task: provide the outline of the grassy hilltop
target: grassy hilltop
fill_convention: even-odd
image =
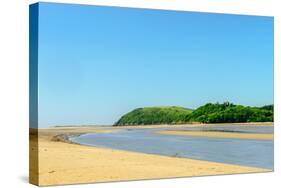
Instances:
[[[150,107],[138,108],[128,113],[121,117],[115,125],[140,125],[159,124],[175,124],[184,123],[184,121],[189,114],[194,110],[190,109],[181,107],[172,106],[170,107]]]
[[[173,106],[169,107],[150,107],[138,108],[122,116],[115,124],[115,126],[130,125],[140,125],[163,124],[177,124],[197,122],[200,123],[232,123],[255,122],[273,122],[273,105],[268,105],[261,107],[253,107],[247,106],[237,105],[227,102],[221,104],[219,103],[209,103],[202,106],[194,110],[186,108]]]

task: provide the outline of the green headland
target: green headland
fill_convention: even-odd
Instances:
[[[193,109],[175,106],[153,107],[148,107],[138,108],[122,116],[115,124],[115,126],[134,125],[141,125],[164,124],[173,124],[196,123],[228,123],[269,122],[273,122],[273,105],[268,105],[260,107],[253,107],[233,104],[233,103],[226,102],[224,103],[208,103],[198,108],[193,110]]]

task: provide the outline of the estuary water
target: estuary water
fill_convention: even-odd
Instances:
[[[181,128],[141,128],[125,129],[119,132],[101,133],[95,133],[85,134],[75,137],[70,137],[71,141],[84,145],[130,151],[168,156],[179,157],[210,161],[223,163],[240,165],[254,167],[273,169],[273,146],[274,144],[272,140],[252,140],[240,139],[216,138],[185,136],[163,135],[156,133],[165,130],[200,130],[232,132],[249,133],[273,133],[273,126],[231,126],[223,126],[205,127]]]

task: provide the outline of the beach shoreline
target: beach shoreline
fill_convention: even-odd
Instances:
[[[89,182],[89,183],[136,180],[184,177],[199,176],[248,173],[259,172],[269,172],[273,170],[258,168],[227,164],[198,160],[141,153],[105,148],[92,147],[69,142],[68,137],[70,136],[89,133],[103,133],[115,131],[122,131],[122,129],[105,129],[89,127],[70,128],[48,128],[31,130],[30,143],[30,150],[38,152],[38,158],[34,157],[30,164],[39,168],[30,168],[30,182],[34,184],[41,185],[68,184],[73,184]],[[38,147],[37,149],[33,147]]]

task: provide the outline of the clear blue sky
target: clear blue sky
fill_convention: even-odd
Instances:
[[[92,124],[113,124],[123,114],[137,107],[177,105],[191,108],[195,108],[208,102],[221,102],[228,101],[244,105],[259,106],[273,103],[273,17],[231,15],[142,9],[136,9],[73,5],[41,3],[39,7],[39,127],[45,127],[57,125]]]

